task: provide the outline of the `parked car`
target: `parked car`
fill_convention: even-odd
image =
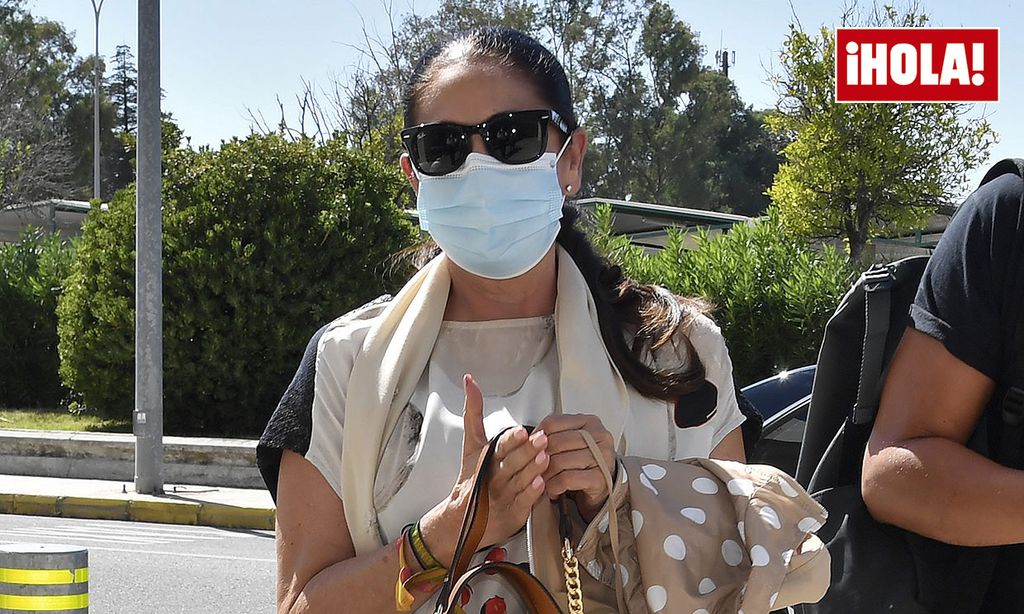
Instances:
[[[748,461],[752,463],[773,465],[792,475],[795,473],[807,417],[816,365],[808,365],[794,370],[786,371],[743,388],[742,392],[765,418],[761,440],[748,456]]]

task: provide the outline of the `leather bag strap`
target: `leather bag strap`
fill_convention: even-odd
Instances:
[[[525,603],[531,614],[562,614],[554,598],[538,579],[518,565],[505,561],[484,563],[461,575],[453,585],[452,590],[444,606],[443,612],[447,614],[453,612],[463,588],[478,576],[482,574],[497,575],[509,582]]]
[[[620,552],[617,510],[612,499],[612,492],[614,488],[612,475],[594,438],[588,431],[580,429],[580,433],[591,452],[604,478],[606,484],[608,495],[609,534],[612,547],[613,560],[616,566],[616,571],[614,575],[614,580],[617,603],[620,612],[627,612],[624,594],[624,586],[622,580],[622,572],[624,568],[620,560]]]
[[[467,508],[452,564],[436,602],[436,611],[448,613],[453,612],[461,591],[465,584],[485,571],[490,571],[507,579],[531,608],[531,614],[561,614],[556,601],[537,579],[519,566],[505,562],[487,563],[468,570],[474,553],[479,549],[487,524],[489,511],[489,473],[498,442],[505,429],[490,440],[488,447],[478,461],[473,488]]]

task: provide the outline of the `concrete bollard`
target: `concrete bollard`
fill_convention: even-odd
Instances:
[[[34,612],[44,612],[48,614],[79,614],[88,612],[88,550],[78,546],[47,544],[0,544],[0,614],[24,614]]]

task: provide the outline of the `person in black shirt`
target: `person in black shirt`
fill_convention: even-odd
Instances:
[[[1009,313],[1005,306],[1024,304],[1007,293],[1020,293],[1015,274],[1024,263],[1011,262],[1022,213],[1022,179],[1014,174],[1004,174],[981,187],[962,204],[933,253],[911,309],[911,322],[893,359],[882,394],[879,411],[865,455],[862,488],[865,502],[876,519],[949,544],[972,546],[1004,546],[983,612],[1024,612],[1024,480],[1024,471],[1003,466],[971,449],[968,442],[999,389],[1009,347],[1008,318],[1021,319],[1020,311]]]

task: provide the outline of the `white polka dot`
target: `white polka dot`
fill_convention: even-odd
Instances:
[[[767,566],[770,561],[770,557],[766,549],[760,545],[756,545],[751,548],[750,553],[751,561],[753,566],[760,567]]]
[[[801,531],[808,532],[814,532],[821,528],[821,523],[817,519],[810,517],[806,517],[798,523],[798,527]]]
[[[654,464],[647,464],[642,467],[643,473],[653,480],[659,480],[665,477],[666,471],[664,467]]]
[[[713,592],[718,588],[714,581],[710,578],[704,577],[699,584],[698,591],[700,595],[705,595],[709,594]]]
[[[667,591],[661,586],[655,585],[648,588],[646,595],[649,608],[653,612],[659,612],[664,608],[667,602]]]
[[[586,568],[589,573],[596,579],[600,579],[603,571],[603,569],[599,561],[594,559],[587,563]]]
[[[626,567],[622,565],[619,565],[619,571],[622,582],[623,587],[627,586],[630,578],[629,573]]]
[[[650,490],[656,495],[660,493],[649,480],[646,474],[641,473],[639,477],[641,484]]]
[[[740,478],[736,478],[729,481],[727,485],[729,493],[736,496],[744,496],[749,497],[755,490],[753,483],[749,480]]]
[[[701,608],[701,609],[696,610],[691,614],[709,614],[708,610]]]
[[[734,567],[740,565],[743,559],[743,550],[739,543],[733,540],[724,540],[722,547],[722,556],[727,564]]]
[[[745,524],[742,520],[737,523],[737,527],[740,538],[745,542],[746,541],[745,532]]]
[[[798,491],[792,487],[792,485],[787,481],[789,480],[781,479],[779,481],[781,489],[786,496],[793,498],[799,496]]]
[[[771,506],[765,506],[759,510],[759,515],[764,521],[775,529],[781,529],[781,523],[777,513]]]
[[[606,512],[600,519],[598,525],[598,530],[602,533],[606,533],[608,529],[609,525],[609,514]]]
[[[701,494],[713,495],[717,493],[719,489],[718,484],[712,479],[704,477],[700,477],[695,479],[692,483],[692,488],[697,492]]]
[[[705,511],[699,508],[687,507],[689,508],[683,508],[680,512],[681,515],[697,524],[702,525],[706,522],[706,515]]]
[[[632,519],[634,536],[638,536],[640,531],[643,526],[644,522],[644,518],[642,514],[637,510],[632,510],[631,515]]]
[[[680,561],[684,559],[686,555],[686,549],[685,544],[680,536],[672,534],[665,539],[663,546],[665,552],[669,557]]]
[[[620,465],[619,470],[618,468],[619,473],[621,476],[621,483],[625,484],[628,480],[628,477],[627,472],[624,467]]]
[[[780,593],[776,592],[771,595],[770,600],[770,607],[774,607],[775,604]]]

